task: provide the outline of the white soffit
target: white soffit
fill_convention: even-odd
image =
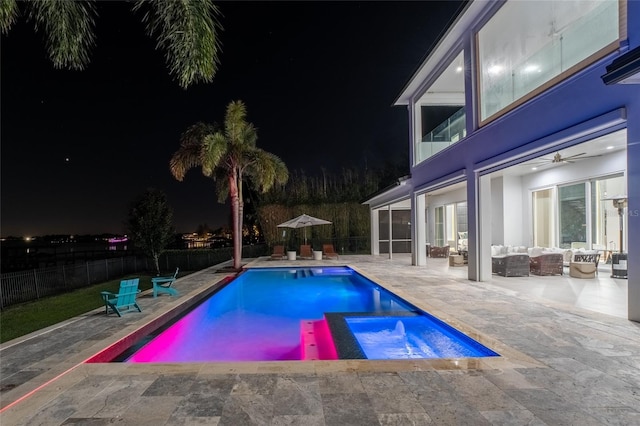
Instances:
[[[493,2],[476,0],[470,3],[447,30],[446,34],[442,37],[436,46],[429,54],[427,58],[411,78],[403,90],[394,103],[394,105],[408,105],[412,96],[420,89],[433,72],[450,53],[464,35],[468,28],[471,28],[486,9],[492,6]]]
[[[363,204],[368,204],[372,210],[391,204],[395,204],[407,199],[410,203],[410,196],[412,188],[411,185],[404,184],[400,184],[372,197],[364,202]]]

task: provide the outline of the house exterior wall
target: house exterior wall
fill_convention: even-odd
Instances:
[[[424,188],[449,176],[463,174],[465,178],[469,217],[469,279],[482,280],[490,277],[490,255],[484,248],[500,238],[504,244],[528,244],[530,239],[530,230],[525,228],[519,233],[505,235],[506,222],[516,217],[521,224],[530,204],[525,192],[516,190],[525,186],[520,178],[505,178],[495,186],[481,177],[491,170],[499,169],[515,162],[550,153],[620,129],[626,129],[627,139],[626,173],[629,201],[628,205],[629,301],[629,318],[640,322],[640,85],[605,85],[600,77],[607,72],[606,66],[622,54],[640,45],[640,1],[633,0],[624,3],[627,9],[626,19],[627,37],[621,42],[618,50],[600,59],[529,100],[480,127],[476,108],[475,33],[499,6],[500,2],[476,2],[468,8],[475,15],[460,17],[435,50],[441,58],[440,62],[424,61],[432,68],[421,68],[400,97],[397,105],[408,105],[410,129],[411,183],[413,188]],[[413,163],[414,141],[418,140],[419,107],[416,103],[423,91],[438,75],[449,59],[459,53],[462,48],[469,67],[465,75],[465,90],[467,122],[467,137],[418,164]],[[501,205],[491,204],[490,195],[499,191],[504,200]],[[413,226],[414,240],[425,230],[419,226]],[[442,52],[443,46],[448,47],[448,51]],[[501,219],[504,225],[495,225]]]

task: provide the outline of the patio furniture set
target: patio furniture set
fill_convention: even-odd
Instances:
[[[492,246],[492,273],[506,277],[537,275],[541,276],[564,275],[564,266],[569,267],[569,275],[574,278],[595,278],[600,258],[599,253],[582,249],[552,249],[516,247]]]

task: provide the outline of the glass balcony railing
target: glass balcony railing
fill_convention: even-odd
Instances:
[[[421,162],[460,140],[466,136],[466,130],[465,111],[463,106],[461,108],[423,137],[418,150],[417,163]]]

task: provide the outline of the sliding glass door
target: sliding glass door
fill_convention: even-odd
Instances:
[[[626,215],[621,217],[611,198],[626,196],[626,178],[622,175],[616,175],[557,187],[557,198],[555,197],[556,187],[532,192],[532,227],[533,245],[539,247],[583,248],[615,251],[620,249],[620,244],[625,249],[626,243],[622,240],[620,231],[626,228]],[[554,199],[557,199],[557,208],[554,204]]]
[[[559,212],[560,248],[577,248],[581,247],[586,248],[587,244],[587,210],[586,187],[586,182],[576,184],[558,187]]]
[[[624,176],[620,175],[596,180],[592,182],[591,201],[591,213],[592,217],[591,234],[593,248],[606,249],[614,251],[619,251],[622,244],[623,250],[626,250],[626,243],[622,237],[620,231],[626,229],[626,215],[621,217],[611,198],[626,195],[626,181]]]
[[[544,247],[549,248],[554,246],[554,231],[553,198],[553,189],[546,189],[532,192],[533,220],[533,245],[537,247]]]

